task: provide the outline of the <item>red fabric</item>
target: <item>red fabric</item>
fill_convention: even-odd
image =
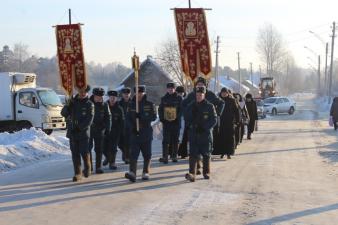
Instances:
[[[87,85],[86,73],[85,64],[82,45],[82,40],[81,29],[80,24],[72,24],[70,25],[60,25],[56,26],[57,53],[58,57],[59,67],[61,82],[62,87],[63,87],[68,95],[72,95],[73,84],[77,90],[84,90]]]
[[[181,62],[183,70],[186,76],[190,77],[194,81],[199,75],[201,73],[206,76],[211,75],[212,68],[211,59],[211,55],[208,34],[206,19],[204,11],[202,8],[177,8],[174,10],[175,16],[177,33],[181,58]]]

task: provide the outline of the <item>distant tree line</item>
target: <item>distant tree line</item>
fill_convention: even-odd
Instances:
[[[28,46],[20,43],[14,45],[13,51],[10,51],[6,56],[6,60],[0,60],[0,72],[18,72],[37,73],[37,83],[39,86],[52,88],[58,92],[58,93],[62,93],[62,88],[61,90],[60,84],[57,60],[55,56],[50,58],[46,57],[38,57],[29,53]],[[128,75],[131,69],[117,62],[113,62],[105,65],[98,63],[92,62],[88,62],[86,66],[89,82],[93,86],[106,86],[114,88],[120,83],[126,75]]]

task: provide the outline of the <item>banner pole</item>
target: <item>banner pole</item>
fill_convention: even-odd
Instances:
[[[69,21],[69,25],[71,25],[71,9],[68,9]]]
[[[134,56],[132,58],[132,66],[134,70],[135,76],[135,91],[136,109],[136,114],[140,113],[139,112],[139,100],[138,96],[139,82],[139,58],[136,54],[135,48],[134,50]],[[139,118],[136,117],[136,129],[138,135],[139,133],[140,128],[139,123]]]

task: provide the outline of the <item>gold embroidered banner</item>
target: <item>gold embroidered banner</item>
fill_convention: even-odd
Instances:
[[[185,75],[189,77],[193,80],[198,77],[200,73],[208,77],[211,73],[212,70],[211,55],[208,34],[206,19],[204,9],[200,8],[176,8],[174,11],[176,23],[176,27],[179,45],[181,60],[182,68]]]
[[[57,25],[56,28],[57,52],[58,58],[60,78],[61,78],[61,84],[64,89],[68,95],[71,95],[73,90],[73,85],[78,91],[83,90],[87,87],[87,82],[85,64],[83,52],[82,39],[81,29],[80,24],[72,24],[68,25]]]

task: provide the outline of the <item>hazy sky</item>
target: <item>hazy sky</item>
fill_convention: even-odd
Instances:
[[[90,0],[1,0],[0,27],[0,46],[7,44],[11,46],[15,43],[21,42],[28,45],[30,52],[39,56],[50,56],[55,55],[56,51],[55,33],[52,25],[68,23],[67,9],[71,7],[73,14],[73,22],[79,22],[84,23],[83,29],[84,51],[86,60],[104,63],[118,61],[130,66],[130,58],[135,47],[142,60],[148,55],[155,55],[156,48],[162,42],[169,38],[176,38],[174,18],[170,8],[188,6],[188,0]],[[201,7],[212,8],[207,14],[210,41],[212,45],[218,34],[221,39],[220,52],[220,65],[237,68],[236,51],[241,53],[241,67],[249,67],[250,62],[254,62],[254,69],[258,68],[259,60],[255,46],[258,29],[265,23],[272,23],[282,34],[298,65],[309,68],[308,63],[315,65],[308,57],[315,58],[312,53],[304,49],[304,45],[323,55],[325,46],[308,31],[312,30],[322,37],[325,41],[329,41],[329,36],[331,32],[331,25],[334,20],[338,21],[338,1],[329,0],[192,0],[192,7]]]

